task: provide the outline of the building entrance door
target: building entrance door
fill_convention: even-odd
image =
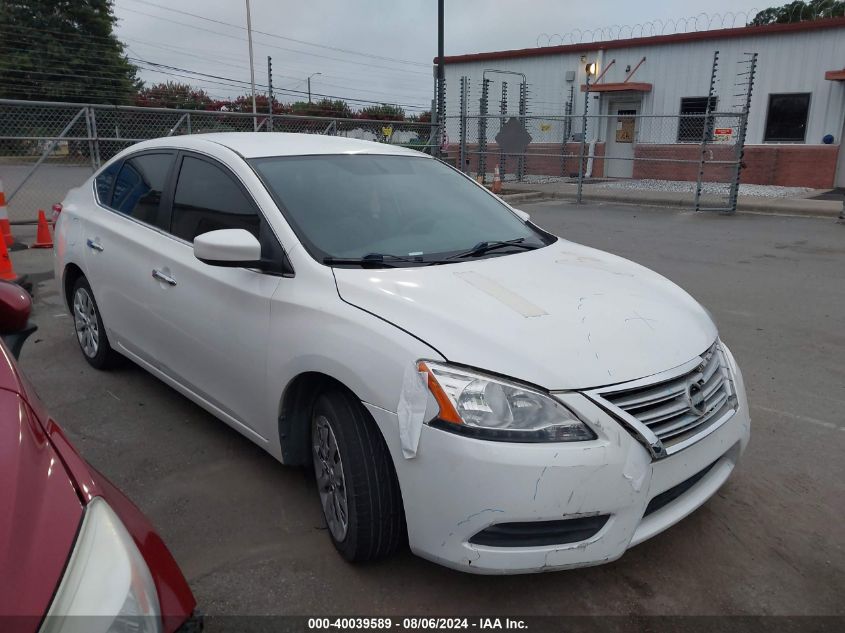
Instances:
[[[640,102],[627,101],[629,102],[611,102],[609,108],[608,127],[606,137],[606,148],[605,173],[606,177],[631,178],[633,174],[633,162],[637,128],[637,121],[636,116],[640,111]]]

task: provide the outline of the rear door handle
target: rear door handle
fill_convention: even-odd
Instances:
[[[157,280],[166,283],[171,286],[178,285],[175,279],[162,272],[161,270],[155,269],[152,272],[152,277]]]
[[[104,251],[104,247],[98,242],[95,241],[91,239],[87,239],[87,246],[93,250],[100,252]]]

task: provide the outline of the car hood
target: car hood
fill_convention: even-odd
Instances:
[[[73,546],[83,511],[82,503],[60,457],[31,410],[17,392],[0,388],[0,509],[0,601],[0,614],[40,616],[47,611]]]
[[[560,239],[545,248],[447,265],[385,269],[334,269],[341,299],[388,321],[425,341],[450,361],[517,378],[550,389],[576,389],[591,388],[641,378],[679,365],[704,352],[717,336],[716,327],[704,309],[682,289],[665,278],[637,264],[607,253]]]

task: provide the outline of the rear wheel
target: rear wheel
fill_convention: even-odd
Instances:
[[[405,527],[401,495],[391,457],[380,432],[366,410],[351,394],[339,389],[333,389],[318,396],[313,409],[311,427],[312,456],[323,514],[334,545],[347,560],[355,562],[381,559],[393,553],[405,538]]]
[[[100,313],[90,286],[85,277],[80,277],[74,285],[71,297],[71,307],[74,323],[74,327],[80,348],[87,362],[97,369],[107,369],[120,363],[122,357],[112,349],[108,340]]]

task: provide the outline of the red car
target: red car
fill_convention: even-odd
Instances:
[[[119,490],[80,456],[57,423],[53,420],[14,361],[24,340],[36,328],[27,322],[32,304],[27,293],[14,284],[0,281],[0,388],[0,585],[0,619],[3,631],[25,632],[83,631],[87,633],[125,631],[165,633],[202,630],[202,620],[194,613],[196,601],[184,577],[165,544],[139,509]]]

